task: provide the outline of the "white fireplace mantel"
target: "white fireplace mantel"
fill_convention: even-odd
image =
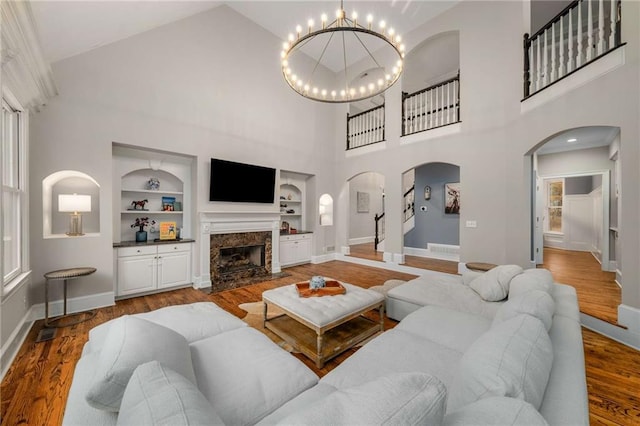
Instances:
[[[270,211],[258,212],[255,211],[251,212],[199,212],[199,229],[202,236],[201,240],[201,272],[200,288],[211,287],[211,275],[209,270],[210,262],[210,239],[204,235],[217,234],[270,231],[272,232],[272,273],[277,273],[281,272],[279,260],[279,240],[280,218],[279,212]]]

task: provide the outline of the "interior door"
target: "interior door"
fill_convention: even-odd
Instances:
[[[534,255],[534,260],[537,266],[543,263],[543,243],[544,221],[545,206],[543,180],[538,175],[537,170],[534,170],[535,179],[533,181],[535,186],[534,189],[535,193],[533,211],[534,209],[533,221],[534,221],[533,225]]]

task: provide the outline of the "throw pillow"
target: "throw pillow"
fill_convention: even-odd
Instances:
[[[542,321],[547,331],[551,328],[553,317],[555,310],[555,303],[552,297],[546,292],[539,290],[534,290],[514,296],[510,296],[507,302],[501,305],[496,314],[493,321],[492,326],[511,318],[521,314],[527,314],[535,317]]]
[[[548,334],[542,322],[533,316],[521,314],[496,325],[477,339],[462,356],[457,373],[450,388],[448,411],[453,411],[478,400],[494,396],[503,396],[522,399],[532,404],[536,409],[540,407],[548,381],[553,361],[552,345]]]
[[[516,276],[522,273],[523,269],[517,265],[500,265],[473,279],[468,285],[481,296],[483,300],[495,302],[500,301],[506,298],[509,292],[509,285],[511,280]]]
[[[439,379],[428,374],[415,372],[416,373],[399,373],[382,377],[358,386],[337,391],[309,406],[296,412],[282,420],[282,425],[357,425],[391,424],[406,425],[441,424],[445,412],[446,388]]]
[[[490,397],[475,402],[465,406],[458,410],[446,415],[443,424],[445,426],[483,425],[490,426],[518,425],[537,426],[547,426],[548,424],[542,415],[530,404],[520,399],[501,397]]]
[[[116,425],[146,426],[161,425],[181,426],[186,425],[223,425],[223,422],[210,404],[194,384],[183,376],[155,361],[152,361],[141,365],[136,368],[125,390]]]
[[[468,286],[470,283],[472,281],[480,276],[482,276],[485,272],[481,272],[472,270],[464,270],[462,273],[463,284]]]
[[[95,408],[110,411],[118,411],[126,387],[134,371],[139,365],[153,360],[157,360],[195,383],[196,381],[192,365],[190,349],[184,337],[176,332],[154,323],[135,317],[125,315],[112,323],[99,356],[94,375],[85,398],[89,404]]]
[[[513,278],[511,282],[509,297],[513,297],[522,293],[533,290],[541,290],[551,294],[552,292],[554,280],[550,271],[543,268],[536,268],[534,269],[527,269],[521,274]]]

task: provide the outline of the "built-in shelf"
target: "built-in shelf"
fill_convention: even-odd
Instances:
[[[126,214],[160,214],[165,215],[167,214],[172,215],[170,214],[182,215],[183,211],[168,211],[146,210],[127,210],[125,211],[121,211],[121,213]]]
[[[130,189],[126,188],[128,189],[122,189],[122,192],[146,193],[149,193],[163,195],[181,195],[184,193],[181,191],[162,191],[158,190],[138,189]]]
[[[291,213],[292,214],[287,213],[284,213],[280,215],[283,216],[301,216],[301,214]]]

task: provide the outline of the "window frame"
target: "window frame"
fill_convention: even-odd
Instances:
[[[18,169],[16,175],[17,181],[16,185],[6,186],[2,183],[2,198],[3,207],[0,218],[0,234],[4,237],[4,196],[6,191],[18,195],[17,203],[19,223],[17,236],[18,240],[17,254],[18,258],[18,267],[5,278],[4,263],[4,244],[0,245],[0,252],[3,257],[3,261],[0,267],[3,279],[2,290],[2,296],[5,297],[22,284],[30,274],[29,255],[29,240],[28,167],[28,128],[29,112],[18,101],[8,89],[2,88],[2,105],[12,111],[18,113],[17,131],[18,130],[17,152]],[[4,119],[0,125],[0,134],[4,135]],[[0,159],[4,164],[4,150],[0,148]],[[0,143],[4,143],[4,139]]]
[[[545,227],[544,231],[545,233],[561,235],[563,234],[563,208],[565,201],[565,178],[555,178],[553,179],[545,179],[545,215],[547,219],[545,222]],[[562,183],[561,205],[551,205],[551,192],[550,190],[551,184]],[[560,219],[560,231],[555,230],[551,230],[551,216],[550,212],[552,208],[553,209],[560,210],[561,214]]]

